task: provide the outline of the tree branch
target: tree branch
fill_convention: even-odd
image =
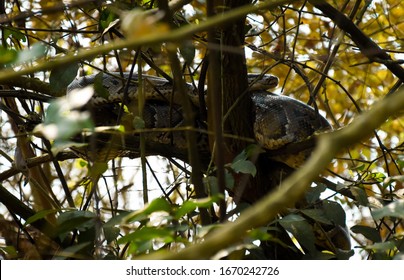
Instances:
[[[0,71],[0,83],[1,83],[10,79],[37,72],[49,70],[59,67],[64,67],[67,65],[81,60],[88,59],[101,54],[105,54],[113,50],[122,49],[124,48],[133,49],[146,45],[150,45],[165,42],[178,42],[182,39],[190,36],[195,33],[208,30],[214,27],[221,26],[226,23],[232,22],[250,13],[253,13],[263,9],[272,9],[283,4],[295,2],[294,0],[268,0],[259,4],[245,6],[231,10],[223,14],[217,15],[206,21],[202,21],[198,25],[194,24],[190,24],[168,32],[162,32],[152,33],[139,37],[122,40],[116,40],[115,42],[77,52],[76,54],[72,54],[50,60],[40,64],[19,69],[19,71],[9,70]]]
[[[316,0],[309,0],[310,3],[318,9],[322,11],[324,15],[328,17],[336,23],[339,28],[343,30],[350,35],[351,40],[358,46],[362,53],[364,55],[371,61],[381,63],[385,65],[388,69],[402,81],[404,82],[404,69],[400,66],[398,62],[394,61],[390,56],[365,34],[345,15],[324,1]]]
[[[7,208],[9,212],[14,214],[20,217],[26,221],[29,218],[37,213],[32,209],[27,206],[17,198],[13,195],[4,187],[0,183],[0,202]],[[56,240],[56,236],[55,235],[56,231],[53,225],[46,220],[47,219],[42,218],[32,223],[33,226],[42,232],[49,237]]]

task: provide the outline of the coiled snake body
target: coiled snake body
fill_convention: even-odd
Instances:
[[[311,107],[295,99],[285,96],[273,94],[265,90],[278,86],[278,78],[271,75],[265,75],[249,74],[248,78],[250,82],[249,93],[252,99],[255,118],[253,125],[254,134],[257,142],[264,148],[268,150],[275,150],[283,148],[289,144],[304,141],[316,132],[331,129],[330,123]],[[175,91],[172,84],[164,78],[142,75],[146,104],[143,117],[146,127],[153,128],[171,127],[182,122],[180,102],[171,96]],[[75,80],[68,86],[67,93],[91,85],[96,89],[91,102],[96,106],[104,104],[122,102],[125,96],[124,90],[129,73],[124,73],[124,77],[120,78],[118,73],[102,74],[85,76]],[[306,158],[311,154],[312,147],[293,154],[285,153],[271,157],[276,160],[295,168],[301,165]],[[138,92],[138,77],[135,73],[131,78],[126,95],[129,100],[136,100]],[[186,83],[187,92],[193,104],[199,106],[198,96],[192,84]],[[172,100],[178,110],[171,110],[168,100]],[[173,145],[183,145],[182,141],[176,141],[174,137]],[[161,142],[169,141],[161,137]]]

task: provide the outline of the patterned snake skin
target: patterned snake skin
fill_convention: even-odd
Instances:
[[[255,117],[253,127],[256,140],[262,147],[268,150],[275,150],[283,148],[289,144],[300,142],[307,139],[317,131],[331,130],[331,127],[327,120],[311,107],[295,99],[288,97],[271,93],[265,90],[278,86],[278,78],[270,75],[249,74],[248,78],[250,83],[249,92],[252,98]],[[146,103],[143,117],[146,128],[169,128],[180,124],[182,120],[180,102],[176,98],[177,94],[171,99],[173,92],[173,85],[166,79],[154,76],[142,75]],[[67,94],[73,90],[93,85],[95,89],[95,93],[91,101],[94,106],[105,104],[123,102],[125,84],[129,74],[124,72],[124,78],[119,77],[119,73],[102,74],[85,76],[73,81],[67,88]],[[299,167],[310,155],[312,147],[293,154],[285,153],[271,157],[294,168]],[[136,100],[138,92],[138,76],[133,74],[127,93],[128,100]],[[199,107],[199,98],[192,84],[187,83],[186,88],[189,96],[194,106]],[[159,139],[161,143],[170,141],[176,145],[181,145],[180,142],[184,142],[182,135],[182,140],[176,139]],[[169,106],[168,99],[173,101],[174,107]]]

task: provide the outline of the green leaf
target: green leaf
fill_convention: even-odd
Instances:
[[[75,63],[71,63],[73,64],[69,64],[62,67],[54,68],[51,72],[49,79],[50,85],[52,89],[53,92],[58,92],[66,88],[75,78],[77,74],[78,68],[79,70],[79,65]]]
[[[210,190],[208,191],[212,194],[217,194],[219,191],[218,182],[217,177],[213,176],[208,176],[203,178],[203,181],[205,189]]]
[[[99,96],[107,99],[109,95],[109,91],[104,87],[103,81],[103,72],[99,72],[95,77],[94,79],[94,83],[93,84],[95,93]]]
[[[99,17],[99,26],[101,31],[105,32],[105,28],[107,32],[109,28],[110,28],[117,25],[113,23],[120,17],[110,9],[108,8],[102,10]]]
[[[317,185],[316,186],[309,189],[305,196],[308,203],[309,204],[315,203],[316,202],[320,199],[320,195],[327,189],[326,185],[322,183],[317,183]]]
[[[251,144],[246,147],[244,152],[248,159],[256,158],[259,154],[265,153],[265,151],[260,145],[252,144]]]
[[[46,111],[44,122],[44,124],[49,124],[58,122],[61,117],[62,106],[61,102],[59,102],[56,100],[51,102],[50,103]]]
[[[61,213],[58,219],[58,234],[61,235],[65,234],[73,230],[82,230],[93,227],[95,224],[96,215],[94,213],[87,211],[73,210],[75,211],[69,211]]]
[[[249,145],[242,151],[233,159],[233,163],[235,163],[241,161],[245,161],[249,159],[256,158],[258,154],[263,153],[266,151],[260,147],[261,146],[254,144],[250,144],[252,145]]]
[[[16,50],[12,49],[7,49],[3,47],[0,47],[0,65],[10,64],[11,63],[15,62],[18,56],[18,52]]]
[[[147,219],[149,215],[155,212],[163,211],[169,213],[172,207],[170,203],[163,198],[156,198],[148,204],[142,209],[132,212],[124,212],[110,219],[106,224],[106,226],[112,226],[120,224],[126,224]]]
[[[80,167],[87,167],[88,165],[88,161],[87,161],[83,159],[79,158],[78,161],[77,161]]]
[[[162,198],[156,198],[147,205],[145,209],[144,207],[143,213],[148,214],[148,215],[155,212],[162,211],[169,213],[171,209],[171,205],[166,199]]]
[[[140,242],[142,241],[128,243],[130,244],[129,245],[127,252],[128,255],[133,254],[138,255],[147,252],[153,251],[153,240],[147,240],[147,241]]]
[[[73,92],[66,97],[62,97],[50,103],[46,111],[44,123],[35,127],[34,133],[40,133],[48,139],[55,140],[55,143],[61,142],[63,144],[76,134],[84,129],[93,130],[94,126],[90,113],[86,111],[72,110],[76,108],[80,107],[84,104],[91,98],[93,92],[89,87],[78,91]]]
[[[120,229],[117,227],[103,226],[105,238],[109,244],[111,242],[118,238],[118,237],[120,233]]]
[[[136,115],[133,119],[133,124],[132,122],[133,128],[138,129],[144,129],[145,127],[145,122],[141,117],[137,116]]]
[[[404,168],[404,155],[398,155],[398,157],[396,161],[397,163],[401,169]]]
[[[374,228],[366,226],[358,225],[354,225],[356,226],[351,227],[351,231],[358,234],[358,233],[363,235],[364,236],[368,239],[376,243],[377,242],[381,242],[382,240],[379,231]]]
[[[219,200],[219,196],[213,196],[205,198],[194,200],[188,200],[183,203],[175,212],[174,217],[175,219],[179,219],[184,216],[192,212],[197,208],[208,208],[212,206],[213,204]]]
[[[203,182],[205,187],[205,189],[209,190],[209,193],[212,195],[216,195],[220,193],[220,189],[218,185],[218,182],[217,177],[213,176],[208,176],[203,178]],[[226,188],[231,189],[229,190],[233,189],[235,181],[234,178],[233,174],[231,173],[227,170],[225,170],[225,184]]]
[[[123,237],[118,240],[118,244],[121,244],[129,242],[138,242],[142,243],[149,240],[158,239],[166,243],[170,242],[174,240],[173,236],[174,236],[172,231],[166,228],[165,228],[144,227],[142,228]]]
[[[303,214],[307,216],[313,220],[324,224],[331,225],[332,225],[332,222],[328,219],[326,215],[322,209],[304,209],[299,211],[303,213]]]
[[[233,160],[233,163],[240,161],[244,161],[248,159],[248,154],[247,156],[246,150],[241,151]]]
[[[49,136],[48,139],[54,139],[55,141],[59,141],[64,142],[84,129],[93,130],[94,125],[89,115],[79,113],[76,115],[71,114],[70,118],[60,118],[55,124],[43,127],[42,131],[45,136]]]
[[[106,162],[93,162],[95,163],[91,166],[89,174],[90,177],[95,178],[101,175],[108,170],[108,163]]]
[[[344,210],[340,204],[336,202],[326,200],[322,202],[322,208],[324,211],[326,217],[330,220],[344,228],[346,224],[346,214]]]
[[[270,240],[272,236],[272,235],[268,233],[268,228],[266,227],[259,227],[261,228],[256,228],[251,230],[248,234],[249,237],[254,240]]]
[[[68,259],[75,258],[78,253],[87,247],[91,246],[93,244],[90,242],[82,242],[82,243],[68,247],[62,251],[57,253],[59,254],[55,256],[54,255],[53,259],[58,260],[63,260]]]
[[[4,34],[4,38],[13,38],[17,40],[22,42],[26,42],[26,35],[19,30],[8,26],[3,26]]]
[[[40,43],[35,43],[37,44],[33,44],[31,48],[29,49],[18,52],[18,57],[15,63],[20,64],[30,62],[41,57],[45,55],[46,51],[46,46]]]
[[[132,214],[132,212],[126,211],[120,211],[120,213],[113,217],[105,223],[104,227],[112,227],[116,225],[120,225],[124,223],[123,222],[128,216]]]
[[[231,191],[234,187],[235,183],[235,179],[232,173],[230,173],[226,168],[225,172],[225,176],[226,188],[230,189]]]
[[[312,255],[317,254],[317,251],[315,247],[315,236],[313,232],[313,229],[309,223],[302,217],[294,214],[290,214],[279,220],[280,225],[286,230],[293,234],[294,237],[296,238],[300,245],[310,252]]]
[[[382,242],[376,243],[369,245],[366,246],[365,249],[372,250],[378,252],[383,252],[395,249],[396,247],[393,241],[389,241],[385,242]]]
[[[351,167],[352,170],[363,171],[365,169],[366,165],[362,163],[360,164],[359,164],[356,166]]]
[[[62,111],[66,111],[76,109],[80,109],[89,102],[92,97],[94,93],[94,89],[90,87],[87,87],[75,90],[74,90],[68,93],[65,98],[60,98],[56,101],[62,103]]]
[[[13,246],[0,246],[0,252],[2,252],[10,259],[17,259],[18,257],[18,253],[15,247]]]
[[[24,225],[32,224],[32,223],[44,218],[50,214],[53,214],[59,211],[56,209],[49,209],[47,210],[42,210],[38,212],[32,216],[27,219]]]
[[[386,175],[384,173],[380,172],[375,172],[371,173],[369,177],[374,180],[378,182],[382,182],[386,179]]]
[[[364,189],[359,187],[351,187],[350,189],[352,193],[355,197],[356,201],[361,205],[364,206],[368,206],[369,204],[368,197]]]
[[[404,219],[404,200],[400,200],[391,203],[384,207],[380,209],[376,209],[372,211],[372,215],[374,219],[378,220],[384,217],[393,217],[397,218]]]
[[[194,46],[191,41],[187,40],[181,44],[181,45],[179,49],[180,53],[188,65],[192,65],[192,63],[195,57],[196,51]]]
[[[250,30],[253,30],[253,26],[250,24],[245,24],[244,27],[244,34],[248,35],[246,34],[248,34]]]
[[[247,160],[239,160],[237,161],[232,163],[231,166],[231,168],[235,171],[233,172],[240,173],[249,174],[253,176],[253,177],[255,176],[257,171],[256,167],[251,161]]]

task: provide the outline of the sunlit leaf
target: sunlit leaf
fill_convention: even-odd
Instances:
[[[101,175],[108,170],[108,163],[106,162],[94,162],[90,169],[90,171],[89,176],[93,178],[94,178]]]
[[[160,21],[163,15],[162,13],[149,14],[140,9],[133,9],[133,10],[126,12],[121,13],[121,28],[128,38],[137,38],[148,35],[153,34],[163,34],[169,31],[169,26],[165,23]]]
[[[140,221],[148,218],[150,214],[161,211],[169,213],[172,207],[168,201],[163,198],[157,198],[153,200],[143,208],[139,210],[132,212],[124,211],[120,214],[110,219],[106,224],[106,226],[112,226],[122,224],[132,223],[136,221]]]
[[[390,250],[392,250],[396,247],[395,246],[394,242],[390,241],[386,242],[383,242],[375,243],[371,245],[368,245],[364,248],[376,251],[382,252]]]
[[[59,99],[61,104],[63,101],[63,105],[61,107],[61,111],[65,110],[69,110],[73,109],[80,108],[88,103],[92,97],[94,93],[93,88],[90,86],[76,90],[71,91],[66,97],[66,101],[62,98]]]
[[[41,219],[42,219],[46,218],[49,214],[53,214],[59,211],[56,209],[47,209],[49,210],[45,210],[39,211],[34,215],[30,217],[26,220],[25,225],[34,223],[35,222]]]
[[[16,50],[12,49],[7,49],[3,47],[0,47],[0,65],[9,64],[15,62],[18,56],[18,52]]]
[[[262,228],[257,228],[250,231],[248,234],[249,237],[254,240],[271,240],[269,239],[273,236],[272,235],[268,233],[268,228],[266,227],[260,227]]]
[[[18,257],[18,253],[15,247],[13,246],[1,246],[0,248],[0,252],[1,252],[5,254],[11,259],[13,259]]]
[[[32,61],[39,58],[44,56],[46,51],[46,47],[42,44],[38,43],[33,45],[32,45],[31,49],[24,50],[20,52],[18,52],[18,57],[15,63],[20,64]]]
[[[211,207],[214,203],[218,201],[218,197],[208,197],[204,199],[192,200],[188,200],[183,203],[175,212],[174,218],[178,219],[195,210],[198,208],[207,208]]]
[[[313,254],[317,251],[315,247],[315,236],[312,228],[310,224],[302,217],[294,214],[290,214],[279,220],[279,222],[283,228],[293,234],[293,235],[303,247]]]
[[[164,241],[165,242],[170,242],[174,240],[172,231],[166,228],[165,228],[144,227],[140,229],[126,235],[118,240],[118,244],[121,244],[129,242],[144,242],[148,240],[156,239],[160,239]]]
[[[384,217],[393,217],[397,218],[404,219],[404,200],[400,200],[388,204],[388,205],[380,209],[376,209],[372,211],[372,215],[374,219],[378,220]]]
[[[55,101],[51,102],[46,111],[44,123],[37,126],[34,130],[35,133],[41,134],[48,139],[62,142],[63,146],[71,137],[84,129],[93,130],[94,125],[90,115],[87,111],[74,110],[74,109],[82,106],[88,102],[93,93],[92,89],[89,87],[84,88],[84,89],[72,91],[68,96],[59,98]]]

